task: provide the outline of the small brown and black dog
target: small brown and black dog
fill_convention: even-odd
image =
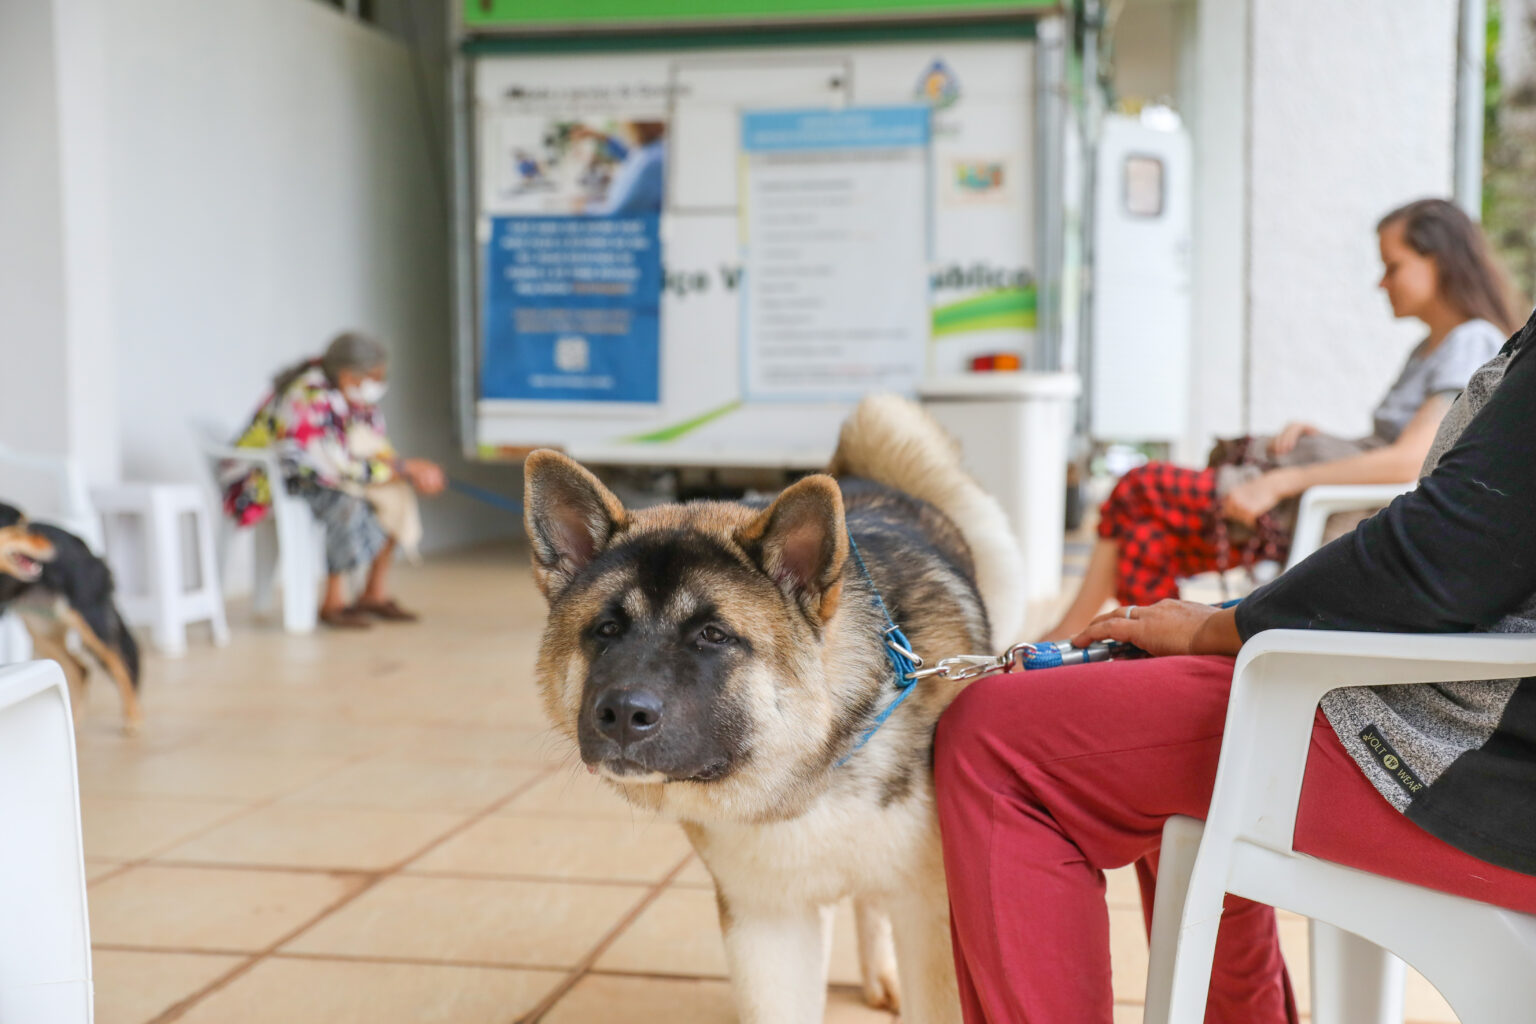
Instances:
[[[22,612],[41,643],[61,663],[71,684],[73,705],[80,707],[88,668],[69,652],[63,638],[71,630],[78,634],[85,648],[117,684],[122,703],[124,732],[137,734],[142,720],[137,694],[139,683],[139,650],[114,601],[114,584],[110,569],[76,536],[51,524],[30,524],[18,508],[0,503],[0,609]]]
[[[827,474],[805,477],[767,503],[708,501],[630,510],[582,466],[553,451],[534,452],[526,463],[526,507],[535,578],[550,604],[537,673],[546,710],[588,767],[633,803],[679,821],[715,881],[720,920],[740,1017],[749,1024],[811,1024],[822,1019],[826,989],[825,921],[834,903],[849,896],[855,903],[866,1000],[901,1012],[908,1024],[946,1024],[960,1020],[931,771],[934,723],[962,684],[940,679],[922,681],[904,702],[885,650],[886,608],[924,659],[991,652],[1022,627],[1021,555],[1002,508],[960,469],[959,453],[935,422],[909,401],[886,395],[863,401],[846,423]]]

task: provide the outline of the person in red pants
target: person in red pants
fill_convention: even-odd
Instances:
[[[1113,1012],[1103,871],[1136,863],[1148,907],[1163,823],[1173,814],[1204,818],[1212,793],[1235,654],[1246,638],[1271,627],[1410,632],[1536,632],[1536,407],[1535,316],[1472,380],[1445,418],[1418,488],[1229,610],[1170,600],[1100,615],[1073,643],[1111,639],[1134,645],[1157,657],[995,677],[972,684],[954,701],[937,726],[934,770],[951,908],[954,953],[965,1021],[1031,1024],[1111,1024]],[[1315,723],[1294,838],[1298,851],[1423,886],[1536,914],[1536,679],[1337,689],[1324,698]],[[1229,896],[1216,950],[1207,1024],[1278,1024],[1299,1019],[1270,908]]]

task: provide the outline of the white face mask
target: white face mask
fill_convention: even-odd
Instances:
[[[377,405],[387,393],[387,386],[384,382],[370,378],[366,378],[347,393],[348,399],[359,404],[370,405]]]

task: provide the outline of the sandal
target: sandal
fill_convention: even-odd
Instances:
[[[381,602],[365,602],[360,600],[353,604],[349,611],[363,615],[370,615],[389,622],[414,622],[419,620],[419,616],[415,613],[404,608],[392,598]]]
[[[367,617],[353,608],[346,607],[332,610],[323,610],[318,614],[319,621],[333,628],[344,629],[367,629],[372,628],[372,624]]]

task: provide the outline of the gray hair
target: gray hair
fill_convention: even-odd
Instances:
[[[306,359],[286,368],[275,376],[273,382],[273,395],[281,395],[301,376],[312,367],[320,366],[333,384],[339,381],[340,374],[346,370],[366,374],[387,365],[389,353],[383,344],[369,335],[353,330],[336,335],[319,358]]]

